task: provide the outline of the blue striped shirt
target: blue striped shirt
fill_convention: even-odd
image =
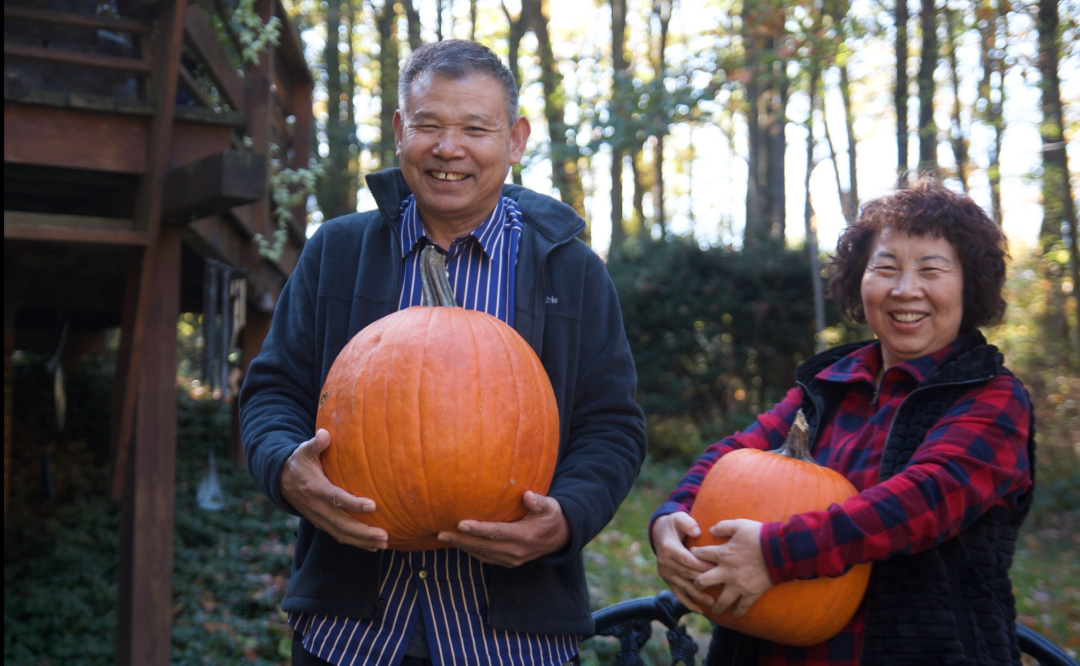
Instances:
[[[306,613],[290,614],[289,623],[303,635],[304,649],[335,665],[399,665],[422,615],[430,658],[437,665],[499,664],[506,666],[556,666],[569,662],[578,651],[579,636],[532,634],[493,629],[486,624],[491,567],[455,548],[416,552],[386,551],[381,559],[379,611],[371,621]],[[523,220],[516,202],[503,196],[487,220],[474,231],[454,240],[446,254],[448,277],[459,306],[486,312],[513,326],[515,271]],[[420,252],[428,242],[412,195],[403,201],[398,226],[403,260],[399,309],[421,304]]]

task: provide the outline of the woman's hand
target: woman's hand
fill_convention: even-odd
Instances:
[[[720,521],[709,530],[713,536],[731,539],[723,545],[697,547],[690,549],[693,555],[716,566],[697,576],[693,583],[698,591],[717,585],[723,585],[723,591],[712,607],[712,613],[721,614],[734,604],[733,616],[741,617],[763,593],[773,586],[766,567],[760,541],[762,523],[744,519]]]
[[[686,536],[699,536],[700,529],[695,520],[683,511],[659,517],[652,525],[651,535],[658,561],[658,575],[665,580],[679,601],[690,610],[701,613],[703,608],[713,605],[714,599],[694,586],[694,580],[700,575],[710,569],[710,564],[699,559],[686,549],[684,543]]]

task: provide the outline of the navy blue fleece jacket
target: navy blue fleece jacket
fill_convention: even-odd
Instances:
[[[646,452],[644,417],[635,400],[636,374],[615,291],[602,261],[576,237],[585,224],[569,206],[518,186],[505,186],[502,194],[517,200],[523,212],[524,224],[516,274],[515,328],[539,355],[554,388],[560,415],[560,453],[549,495],[558,500],[570,525],[571,541],[562,550],[516,568],[493,567],[488,620],[492,628],[540,633],[589,634],[593,631],[581,550],[613,516],[637,475]],[[251,473],[259,486],[282,510],[297,513],[281,496],[280,479],[285,462],[299,444],[313,437],[320,389],[338,353],[360,329],[397,309],[401,254],[396,224],[401,202],[410,192],[398,169],[389,169],[367,177],[379,210],[345,216],[326,222],[306,244],[296,269],[284,287],[260,355],[251,363],[240,396],[241,435]],[[367,618],[377,611],[380,555],[342,544],[303,518],[298,529],[293,571],[282,607],[288,610]]]

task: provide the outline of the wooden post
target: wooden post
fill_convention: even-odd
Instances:
[[[137,381],[139,398],[121,516],[119,583],[117,611],[117,664],[121,666],[167,666],[170,662],[172,610],[171,580],[173,568],[176,427],[176,329],[179,313],[181,262],[181,241],[179,228],[164,228],[160,233],[152,266],[153,296],[144,317],[145,326],[144,353]]]
[[[112,478],[112,497],[116,499],[124,496],[124,485],[135,412],[138,382],[134,380],[140,372],[145,331],[145,313],[150,309],[153,290],[152,276],[156,259],[154,245],[160,226],[164,179],[168,165],[184,26],[186,0],[167,0],[160,5],[157,31],[154,38],[152,96],[154,108],[147,145],[146,171],[141,180],[136,200],[135,221],[137,227],[146,231],[152,240],[150,246],[143,252],[134,322],[131,331],[131,352],[115,441],[116,445]],[[170,339],[175,340],[175,330]]]
[[[136,226],[145,230],[153,241],[142,253],[126,374],[116,438],[112,493],[122,497],[116,640],[116,656],[119,666],[166,666],[170,663],[172,550],[174,515],[176,427],[176,332],[181,274],[181,240],[178,228],[161,228],[162,191],[171,142],[186,0],[166,0],[160,4],[154,43],[152,93],[154,108],[147,145],[146,169],[138,190],[135,215]]]

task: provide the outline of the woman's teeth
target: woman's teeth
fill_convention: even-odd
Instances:
[[[924,313],[891,313],[890,316],[895,320],[902,323],[914,323],[928,316]]]

